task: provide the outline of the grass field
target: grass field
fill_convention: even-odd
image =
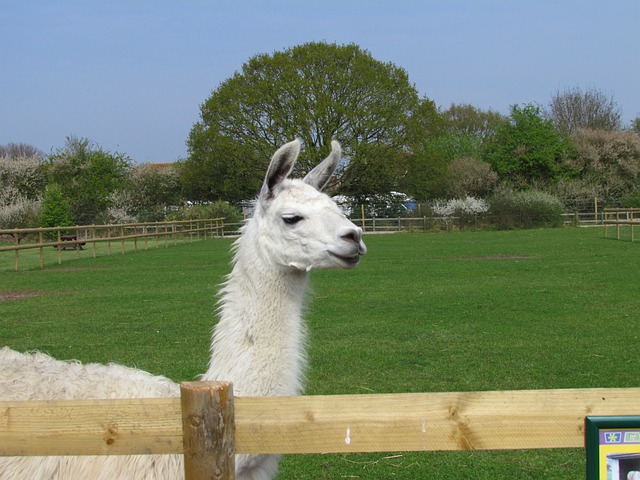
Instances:
[[[639,387],[638,324],[640,301],[638,282],[640,244],[604,238],[601,228],[406,234],[365,236],[370,251],[354,271],[314,271],[308,313],[310,366],[306,393],[319,394],[497,390],[590,387]],[[206,369],[215,295],[224,274],[228,273],[230,239],[179,244],[168,248],[108,257],[75,259],[73,251],[60,267],[0,273],[0,341],[18,350],[39,349],[60,358],[96,362],[116,361],[166,375],[177,381],[191,380]],[[281,465],[281,479],[389,479],[575,479],[584,477],[584,452],[578,449],[502,452],[443,452],[384,454],[286,456]]]

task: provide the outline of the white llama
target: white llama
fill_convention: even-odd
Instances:
[[[320,268],[347,268],[355,266],[367,249],[361,239],[361,230],[347,219],[332,200],[320,191],[328,181],[340,159],[340,145],[333,141],[331,154],[302,180],[288,178],[300,150],[299,140],[281,146],[273,156],[252,218],[248,221],[234,247],[233,268],[222,289],[219,304],[220,320],[214,328],[209,368],[202,380],[227,380],[233,382],[234,394],[240,396],[275,396],[300,394],[304,364],[304,330],[301,319],[303,295],[310,270]],[[115,364],[104,365],[57,361],[42,353],[22,354],[5,347],[0,350],[0,400],[92,399],[179,396],[179,386],[169,379]],[[110,479],[176,479],[184,476],[182,455],[133,455],[124,456],[0,457],[0,479]],[[236,478],[246,480],[272,479],[276,474],[278,457],[273,455],[236,455]]]

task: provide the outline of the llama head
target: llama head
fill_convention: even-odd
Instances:
[[[341,151],[338,142],[332,141],[332,150],[328,157],[318,165],[301,180],[287,178],[291,172],[300,150],[300,142],[296,140],[280,147],[272,157],[256,206],[256,210],[252,220],[259,236],[259,244],[266,258],[269,258],[281,268],[305,271],[321,268],[350,268],[357,264],[361,255],[366,254],[366,247],[362,239],[362,230],[347,219],[335,202],[321,191],[333,173],[340,159]]]

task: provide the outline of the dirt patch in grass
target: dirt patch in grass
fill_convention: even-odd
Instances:
[[[108,268],[106,267],[65,267],[59,266],[61,267],[55,267],[47,269],[47,270],[52,271],[96,271],[105,270]]]
[[[522,260],[535,259],[540,257],[535,256],[517,255],[487,255],[485,256],[464,256],[442,257],[428,257],[420,258],[419,260],[429,261],[436,260]]]
[[[0,293],[0,302],[15,300],[23,298],[28,298],[35,297],[40,295],[40,293],[35,291],[13,291],[15,292]]]

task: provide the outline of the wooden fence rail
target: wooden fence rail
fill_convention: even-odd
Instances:
[[[142,240],[144,250],[148,248],[149,239],[154,240],[157,248],[161,240],[168,246],[170,239],[175,245],[178,238],[188,239],[224,236],[224,218],[219,218],[176,221],[78,226],[40,228],[10,229],[0,230],[0,237],[11,237],[14,241],[9,245],[0,245],[0,252],[15,251],[15,270],[19,271],[20,257],[20,252],[26,250],[39,249],[39,263],[40,269],[44,269],[44,248],[53,247],[57,250],[57,263],[62,264],[62,257],[61,250],[72,248],[78,252],[87,245],[91,246],[93,258],[97,256],[96,244],[101,243],[106,243],[109,256],[112,252],[112,243],[119,243],[121,252],[125,254],[125,242],[133,241],[134,250],[138,252],[138,240]],[[21,241],[25,239],[31,240],[26,243]]]
[[[635,233],[634,229],[636,225],[640,225],[640,208],[605,208],[603,211],[603,222],[605,226],[605,238],[608,238],[608,229],[609,225],[616,225],[617,239],[621,240],[621,230],[624,225],[630,226],[631,241],[635,241]]]
[[[323,453],[568,448],[583,448],[585,439],[584,422],[586,416],[637,415],[640,410],[640,388],[541,390],[481,392],[350,395],[253,398],[232,396],[232,387],[226,382],[191,382],[180,385],[182,398],[28,402],[0,402],[0,456],[34,455],[185,454],[186,479],[210,478],[200,472],[213,465],[220,465],[220,455],[228,459],[235,453],[273,453],[292,454]],[[228,475],[219,478],[233,478],[233,461],[228,466]],[[213,429],[217,435],[202,435],[202,428]]]

